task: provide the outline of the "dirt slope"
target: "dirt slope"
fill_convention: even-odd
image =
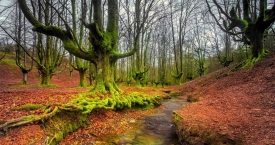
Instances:
[[[189,105],[177,111],[184,119],[182,123],[190,127],[199,126],[204,126],[204,130],[213,130],[219,134],[229,136],[230,139],[235,140],[243,140],[245,144],[254,145],[270,145],[275,144],[275,53],[270,53],[267,57],[255,64],[253,68],[249,68],[237,71],[231,72],[230,71],[233,67],[226,68],[185,84],[181,87],[181,91],[185,93],[186,96],[198,97],[202,97],[201,101]]]

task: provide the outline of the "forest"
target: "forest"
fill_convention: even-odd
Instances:
[[[57,0],[0,0],[0,65],[2,73],[0,71],[0,98],[3,103],[8,97],[17,98],[8,93],[20,90],[27,93],[30,88],[37,91],[45,90],[41,93],[51,92],[53,99],[42,97],[38,100],[36,92],[29,91],[32,101],[27,99],[20,103],[15,101],[13,106],[4,103],[1,107],[9,106],[10,110],[0,113],[0,139],[15,128],[39,122],[43,124],[41,128],[47,132],[43,140],[44,144],[58,144],[70,133],[88,124],[93,124],[89,118],[97,111],[106,110],[128,110],[142,108],[146,110],[136,110],[131,114],[143,114],[147,115],[161,108],[163,101],[172,96],[178,96],[191,102],[204,102],[202,91],[193,91],[190,97],[187,85],[197,80],[203,80],[222,70],[229,70],[222,78],[241,70],[255,68],[258,62],[274,52],[274,34],[275,8],[273,0],[168,0]],[[11,117],[6,116],[13,110],[23,110],[29,112]],[[180,129],[177,116],[185,116],[183,111],[174,112],[174,121]],[[233,142],[226,140],[216,140],[213,142],[227,142],[238,145],[238,138]],[[207,144],[212,144],[209,138],[213,134],[207,134],[206,140],[201,141]],[[12,66],[15,71],[14,76],[10,76]],[[177,133],[182,144],[181,136],[185,136],[178,131]],[[182,139],[192,144],[197,144],[187,139]],[[60,78],[62,78],[62,83],[56,83]],[[10,86],[12,80],[17,83]],[[50,92],[54,88],[59,91]],[[65,144],[71,142],[65,139]],[[72,87],[77,89],[71,92]],[[59,101],[56,96],[61,96]],[[27,110],[37,110],[32,112]],[[65,124],[62,120],[67,120]],[[215,135],[215,139],[220,137]]]

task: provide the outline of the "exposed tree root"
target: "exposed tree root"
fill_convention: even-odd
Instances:
[[[29,123],[43,120],[47,119],[53,116],[57,113],[58,113],[59,109],[60,108],[56,107],[54,109],[47,113],[40,115],[35,115],[23,116],[19,118],[13,119],[4,123],[0,125],[0,130],[2,130],[6,132],[9,128],[25,125]]]

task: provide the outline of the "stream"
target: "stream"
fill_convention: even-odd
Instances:
[[[171,117],[173,110],[179,109],[179,108],[188,103],[185,100],[174,98],[166,100],[160,104],[165,108],[162,110],[160,110],[155,113],[145,117],[139,119],[134,123],[136,124],[134,128],[118,136],[115,142],[111,141],[113,142],[111,142],[107,144],[122,145],[175,145],[179,145],[178,140],[178,138],[176,132],[176,127],[171,121]]]

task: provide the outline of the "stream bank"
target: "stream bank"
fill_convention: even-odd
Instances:
[[[145,145],[143,144],[152,145],[179,145],[178,140],[178,138],[176,132],[176,127],[172,121],[171,120],[171,116],[174,110],[178,109],[184,105],[188,104],[185,100],[177,98],[172,98],[164,101],[161,105],[164,109],[157,111],[157,112],[145,117],[143,117],[137,120],[131,120],[130,122],[135,126],[133,129],[129,130],[122,134],[118,135],[110,134],[104,135],[100,137],[99,141],[94,142],[94,144],[103,144],[126,145]]]

